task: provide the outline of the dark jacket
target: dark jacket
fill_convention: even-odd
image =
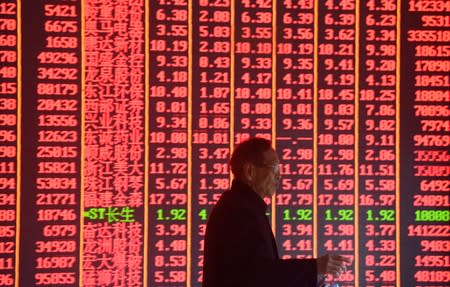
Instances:
[[[253,191],[249,186],[234,179],[231,189],[223,194],[211,213],[206,229],[204,259],[203,287],[316,287],[317,275],[316,261],[312,259],[294,259],[284,260],[279,258],[276,243],[268,219],[265,214],[267,206],[260,196]]]

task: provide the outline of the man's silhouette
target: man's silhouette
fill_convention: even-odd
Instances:
[[[346,270],[345,263],[350,263],[349,259],[336,255],[328,255],[313,259],[292,259],[284,260],[279,258],[277,247],[268,219],[265,214],[267,207],[263,199],[274,195],[280,178],[278,156],[268,140],[260,138],[251,138],[237,146],[232,155],[230,163],[234,179],[230,190],[224,192],[214,208],[208,221],[205,239],[203,282],[203,287],[315,287],[326,273],[338,275]]]

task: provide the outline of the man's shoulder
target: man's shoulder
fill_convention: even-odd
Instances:
[[[223,193],[215,205],[213,209],[213,211],[224,211],[233,210],[237,208],[241,203],[235,193],[230,190],[228,190],[224,192]]]
[[[239,192],[231,190],[226,190],[222,195],[216,204],[213,209],[210,217],[210,221],[221,222],[225,224],[227,222],[231,222],[234,224],[239,223],[236,221],[243,223],[249,220],[253,220],[257,214],[254,206],[246,200],[246,198],[239,194]]]
[[[215,207],[219,208],[234,209],[240,209],[245,208],[252,205],[247,198],[243,195],[241,191],[231,189],[224,192],[219,199],[216,204]]]

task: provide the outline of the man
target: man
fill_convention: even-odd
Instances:
[[[232,155],[230,163],[234,178],[231,189],[223,194],[211,213],[206,229],[204,259],[203,287],[315,287],[326,274],[338,275],[346,270],[346,263],[352,263],[347,258],[335,255],[328,255],[313,259],[294,259],[284,260],[279,258],[276,243],[268,219],[265,214],[267,207],[263,199],[274,195],[280,178],[278,157],[269,140],[258,138],[252,138],[238,145]]]

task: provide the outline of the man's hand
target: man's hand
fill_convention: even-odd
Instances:
[[[336,277],[340,276],[340,274],[344,273],[347,269],[347,264],[351,264],[352,260],[348,258],[338,255],[331,254],[327,254],[316,259],[317,265],[318,275],[322,275],[330,274]]]

